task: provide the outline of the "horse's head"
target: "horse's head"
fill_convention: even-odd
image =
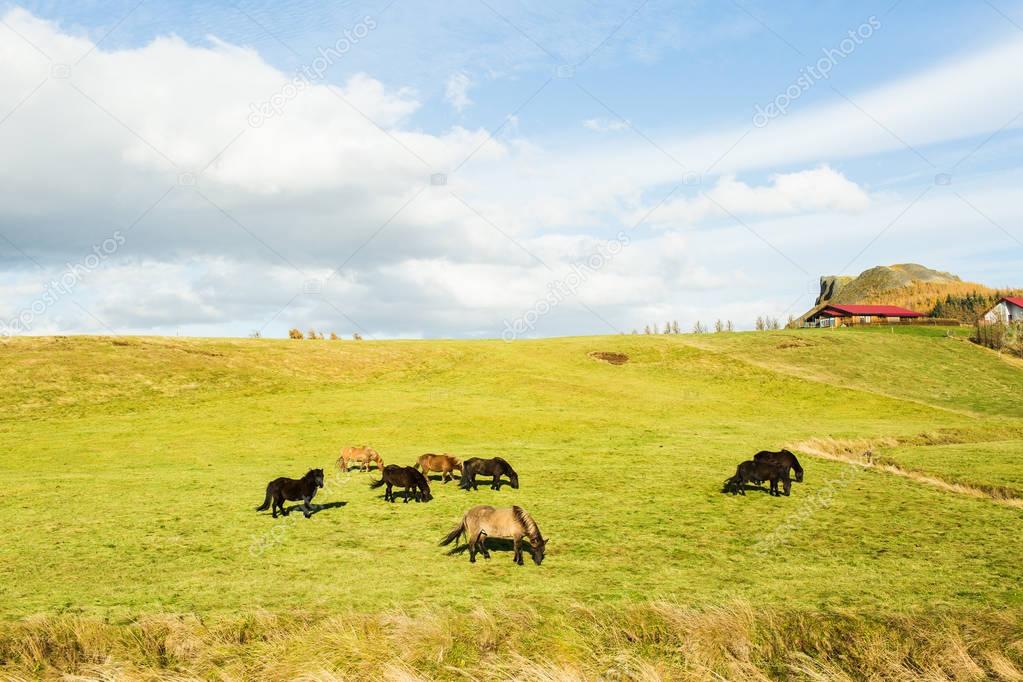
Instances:
[[[510,484],[513,489],[519,489],[519,481],[517,473],[509,467],[508,468],[507,475],[509,476]]]
[[[424,501],[428,501],[433,499],[429,483],[429,479],[421,473],[418,478],[418,486],[422,493],[423,493]]]
[[[310,471],[307,475],[314,483],[318,489],[324,487],[324,469],[315,469]]]
[[[531,541],[532,551],[532,557],[535,564],[540,566],[545,557],[545,552],[546,546],[550,539],[545,539],[539,536],[536,542]]]

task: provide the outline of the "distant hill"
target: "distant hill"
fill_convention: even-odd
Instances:
[[[972,322],[1002,296],[1019,294],[1021,290],[999,290],[977,283],[964,281],[952,273],[934,270],[918,264],[909,263],[873,267],[856,276],[821,276],[821,289],[812,312],[823,304],[843,304],[872,303],[902,306],[931,316],[956,319],[965,322]]]

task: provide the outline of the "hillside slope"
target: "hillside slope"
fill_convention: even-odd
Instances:
[[[110,338],[17,339],[0,346],[0,431],[12,448],[0,461],[6,513],[29,532],[0,534],[0,617],[56,624],[34,649],[18,649],[19,635],[0,626],[0,659],[56,650],[91,631],[82,622],[177,623],[190,613],[220,633],[247,624],[232,648],[267,618],[299,618],[317,634],[309,646],[373,650],[378,637],[348,624],[373,623],[390,637],[414,613],[428,637],[409,665],[430,678],[451,677],[451,667],[492,662],[486,653],[503,644],[451,638],[436,614],[475,614],[485,635],[503,613],[519,624],[606,608],[609,619],[631,619],[637,608],[704,609],[739,603],[774,612],[910,613],[947,608],[959,623],[982,618],[987,609],[1023,606],[1023,575],[1016,546],[1023,527],[1020,510],[876,471],[800,454],[808,476],[788,497],[722,495],[721,484],[752,452],[817,438],[897,441],[896,455],[927,469],[912,444],[956,442],[965,447],[941,450],[933,465],[965,479],[970,442],[997,443],[1000,467],[1012,467],[1023,422],[1023,371],[987,351],[929,330],[897,335],[808,329],[800,332],[567,338],[509,343],[490,341],[361,342]],[[467,492],[435,480],[431,503],[389,504],[367,485],[377,474],[337,473],[333,465],[340,445],[372,443],[389,463],[410,464],[424,451],[507,458],[519,472],[522,488]],[[532,512],[551,543],[543,566],[513,566],[507,546],[495,542],[493,560],[475,564],[436,545],[469,506],[518,504]],[[327,485],[315,501],[329,506],[306,521],[298,513],[281,520],[253,511],[274,476],[299,476],[314,466],[327,470]],[[531,632],[545,651],[602,651],[601,634],[569,633],[555,625]],[[153,640],[188,657],[199,645],[172,629]],[[104,661],[91,640],[70,647],[75,661]],[[629,361],[617,366],[591,358],[593,352],[622,353]],[[316,672],[305,668],[261,674],[290,677]],[[133,624],[116,641],[138,641]],[[1000,474],[996,466],[979,472],[984,482]],[[386,666],[351,676],[387,676]],[[681,665],[673,653],[657,665]]]

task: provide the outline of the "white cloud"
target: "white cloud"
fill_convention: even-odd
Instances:
[[[699,223],[709,218],[741,216],[793,215],[806,213],[862,211],[870,205],[870,198],[863,189],[840,173],[825,165],[815,169],[771,176],[769,185],[751,186],[730,175],[720,178],[715,185],[694,198],[685,198],[667,202],[657,208],[649,222],[659,225],[687,226]],[[634,219],[638,221],[655,207],[649,206],[635,212]]]
[[[474,84],[469,75],[463,72],[458,72],[450,75],[445,84],[445,98],[457,112],[461,113],[465,109],[473,103],[468,94],[469,90]]]
[[[585,119],[582,124],[584,128],[597,132],[614,132],[628,129],[629,125],[627,121],[619,119],[610,120],[603,118]]]

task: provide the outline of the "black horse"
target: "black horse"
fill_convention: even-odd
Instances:
[[[491,489],[499,490],[501,485],[500,477],[503,475],[508,477],[512,489],[519,489],[518,475],[507,461],[500,457],[495,457],[491,459],[471,458],[462,462],[462,473],[460,486],[467,490],[478,490],[477,475],[492,476]]]
[[[747,483],[759,484],[764,480],[770,481],[770,487],[769,494],[773,496],[780,496],[778,489],[778,482],[782,481],[784,489],[784,495],[789,496],[791,488],[791,480],[788,474],[789,467],[765,461],[758,461],[750,460],[741,463],[737,468],[736,474],[724,482],[724,491],[745,496],[745,487]]]
[[[804,472],[795,455],[787,449],[783,449],[779,451],[761,451],[754,455],[754,461],[759,462],[768,462],[783,466],[787,469],[791,469],[794,473],[796,482],[803,482],[803,478]]]
[[[284,502],[302,500],[304,517],[309,518],[313,512],[310,503],[319,488],[324,488],[324,473],[322,469],[312,469],[299,480],[284,477],[278,478],[272,481],[267,485],[265,498],[263,504],[255,511],[264,511],[272,506],[272,515],[276,519],[278,507],[285,517],[289,513],[284,506]]]
[[[412,490],[416,502],[432,500],[429,483],[425,475],[413,467],[407,466],[392,465],[385,466],[382,472],[382,478],[370,484],[371,489],[387,485],[384,497],[385,501],[395,502],[395,496],[393,492],[393,487],[404,488],[404,503],[408,502],[409,490]]]

